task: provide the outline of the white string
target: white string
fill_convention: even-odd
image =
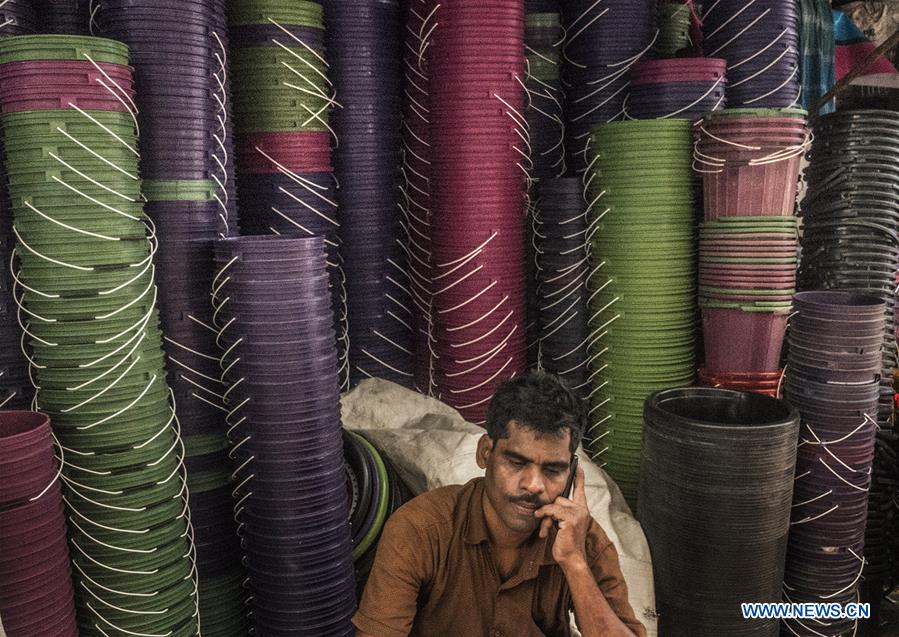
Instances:
[[[134,181],[138,180],[140,178],[134,172],[123,169],[94,150],[61,128],[57,128],[57,131],[84,150],[110,167]],[[129,215],[125,215],[133,219],[137,220],[140,218]]]
[[[138,150],[129,144],[122,138],[86,111],[74,105],[70,106],[75,110],[102,129],[111,136],[118,141],[137,157],[140,157]]]
[[[778,92],[789,85],[796,77],[799,72],[798,65],[786,80],[774,89],[745,102],[747,104],[752,104],[768,97]]]
[[[712,52],[707,54],[707,57],[717,57],[720,52],[728,47],[767,15],[772,10],[769,8],[763,11],[751,22],[727,41]],[[755,2],[755,0],[751,0],[751,2]]]
[[[471,340],[463,342],[454,342],[450,343],[450,349],[456,349],[468,347],[474,345],[483,340],[490,337],[493,333],[500,329],[514,314],[514,310],[511,310],[500,320],[501,321],[488,331]]]
[[[99,619],[110,627],[118,631],[134,637],[169,637],[174,634],[171,630],[165,633],[140,633],[127,630],[111,622],[100,614],[91,604],[88,600],[85,604],[91,612],[93,612]]]
[[[851,547],[846,549],[860,562],[859,570],[853,581],[845,587],[835,592],[828,595],[822,595],[821,599],[830,599],[854,587],[862,576],[865,564],[865,559],[854,552]]]
[[[804,519],[790,523],[791,526],[796,525],[803,524],[817,520],[826,516],[840,508],[839,505],[835,505],[823,513],[813,517],[807,517]]]
[[[780,62],[787,54],[796,52],[792,47],[788,47],[766,66],[752,74],[747,76],[740,80],[729,85],[734,88],[754,79],[770,69]]]
[[[330,86],[334,86],[325,73],[320,70],[313,64],[304,58],[298,53],[291,48],[273,39],[272,42],[284,51],[313,70],[318,75]],[[298,40],[303,46],[313,53],[316,58],[323,62],[327,69],[328,65],[320,55],[303,42]],[[289,69],[299,76],[305,78],[303,74],[295,70],[288,64],[282,61],[281,64]],[[324,100],[331,100],[325,93],[318,93]],[[318,86],[312,81],[308,82],[314,87]]]
[[[140,359],[136,358],[111,384],[101,390],[97,393],[81,402],[73,406],[61,410],[62,413],[68,413],[76,410],[90,403],[112,389],[114,387],[128,374],[139,361]]]
[[[450,389],[449,392],[456,395],[465,394],[469,392],[474,391],[491,383],[497,378],[501,376],[514,359],[510,356],[507,360],[493,375],[481,382],[465,389]]]

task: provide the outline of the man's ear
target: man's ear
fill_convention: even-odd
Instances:
[[[494,442],[486,433],[479,439],[477,447],[476,458],[478,466],[482,469],[486,469],[489,456],[493,449]]]

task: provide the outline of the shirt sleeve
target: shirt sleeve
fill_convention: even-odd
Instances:
[[[624,624],[633,631],[636,637],[646,637],[646,630],[642,623],[637,619],[628,599],[628,589],[620,568],[617,550],[611,542],[600,551],[591,565],[591,570],[601,590],[614,612]]]
[[[429,552],[433,550],[430,542],[424,540],[418,530],[400,510],[389,519],[381,535],[373,565],[357,612],[352,622],[359,631],[378,637],[405,637],[410,633],[417,611],[417,604],[420,590],[430,579],[431,563]]]

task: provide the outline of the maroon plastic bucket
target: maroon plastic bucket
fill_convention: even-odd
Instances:
[[[50,439],[50,417],[40,412],[8,410],[10,411],[0,411],[0,453],[5,457],[21,448],[31,447]]]
[[[801,157],[801,145],[806,140],[807,130],[802,121],[778,123],[771,121],[751,121],[706,119],[697,134],[696,166],[702,173],[706,221],[726,216],[790,216],[794,211]],[[748,162],[769,159],[775,153],[784,154],[784,158],[768,163],[752,165]]]
[[[724,167],[719,171],[703,174],[704,216],[706,221],[713,221],[723,217],[768,216],[789,216],[793,214],[798,184],[800,157],[796,156],[791,159],[763,165]]]
[[[785,313],[759,312],[748,312],[738,309],[716,308],[703,308],[702,319],[706,369],[712,374],[750,372],[775,372],[779,370],[780,357],[789,315]]]

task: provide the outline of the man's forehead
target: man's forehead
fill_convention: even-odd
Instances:
[[[508,437],[498,441],[500,451],[510,451],[542,463],[563,461],[567,462],[570,456],[570,430],[566,427],[561,430],[559,435],[549,435],[541,433],[516,421],[511,421],[507,427]]]

